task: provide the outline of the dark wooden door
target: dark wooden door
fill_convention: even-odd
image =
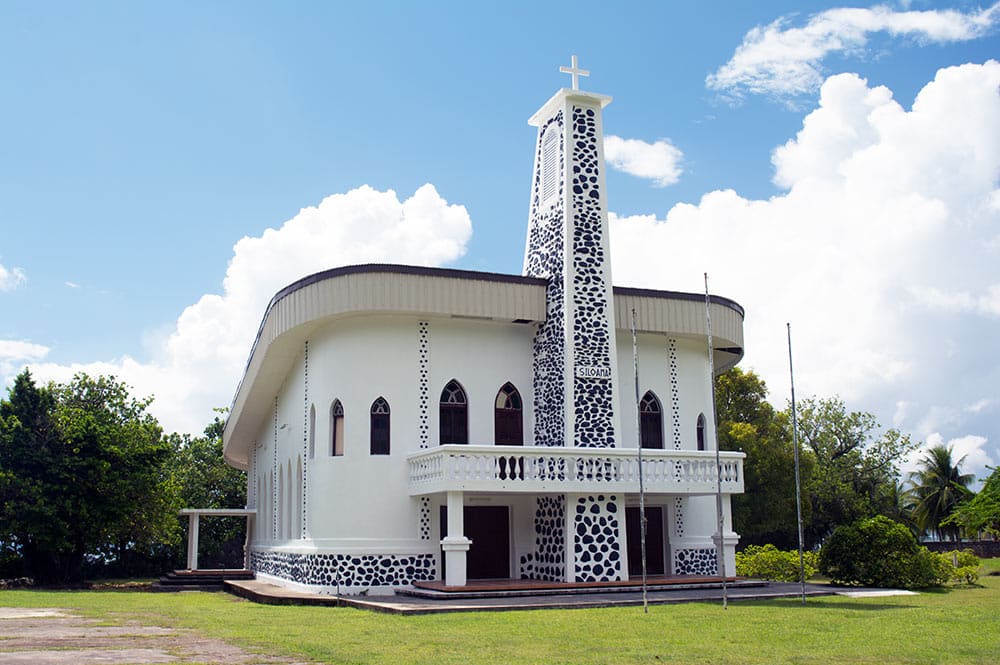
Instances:
[[[664,575],[664,551],[662,507],[652,506],[645,507],[647,521],[646,530],[646,568],[649,575]],[[629,577],[634,578],[642,577],[640,512],[638,507],[626,507],[626,521]]]
[[[464,511],[464,528],[465,536],[473,541],[467,554],[467,579],[506,579],[510,577],[510,552],[509,509],[505,506],[465,506]],[[442,506],[440,512],[442,538],[447,536],[447,507]],[[444,557],[442,557],[442,577],[444,574]]]
[[[498,445],[523,445],[522,411],[519,409],[495,408],[495,443]]]

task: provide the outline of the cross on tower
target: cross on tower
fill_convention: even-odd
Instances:
[[[578,68],[577,55],[571,55],[571,67],[560,66],[560,72],[570,74],[572,78],[572,90],[578,90],[579,88],[578,76],[589,76],[590,74],[589,70],[583,70]]]

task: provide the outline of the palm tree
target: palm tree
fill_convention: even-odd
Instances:
[[[952,461],[952,448],[941,444],[928,449],[919,463],[920,468],[910,475],[915,502],[914,515],[918,528],[924,533],[931,531],[941,540],[947,539],[957,540],[960,532],[956,526],[941,526],[941,522],[947,518],[957,505],[973,494],[968,488],[974,479],[973,474],[961,474],[959,467],[965,461],[965,456],[955,462]]]

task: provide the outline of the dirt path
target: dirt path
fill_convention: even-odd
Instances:
[[[203,637],[192,631],[131,623],[123,626],[106,626],[63,609],[29,609],[0,607],[0,662],[5,664],[56,665],[126,664],[137,665],[168,663],[180,665],[187,663],[206,663],[222,665],[301,665],[292,660],[250,653],[216,639]]]

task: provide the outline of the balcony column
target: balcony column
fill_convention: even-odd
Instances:
[[[445,586],[464,586],[467,581],[467,553],[470,548],[472,541],[464,536],[464,493],[460,491],[448,491],[447,496],[447,530],[448,534],[441,542],[445,557],[446,569]]]
[[[727,495],[723,497],[723,527],[724,533],[721,540],[722,548],[725,564],[725,572],[727,577],[733,577],[736,575],[735,552],[740,536],[732,528],[731,497]],[[720,543],[720,535],[717,528],[712,536],[713,543],[718,551]]]
[[[197,570],[198,566],[198,558],[200,515],[196,512],[191,512],[189,516],[188,549],[187,556],[187,568],[190,570]]]

